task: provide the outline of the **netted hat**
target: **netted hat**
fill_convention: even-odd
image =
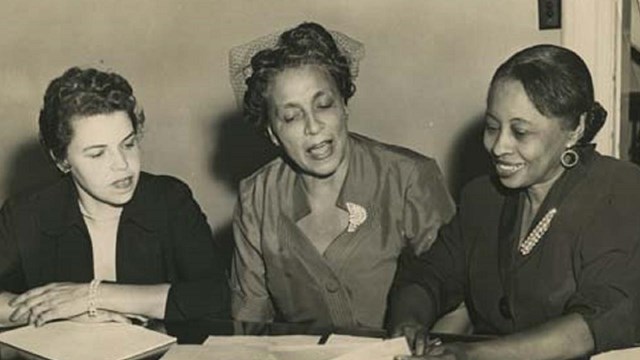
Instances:
[[[246,80],[252,75],[251,60],[257,53],[263,50],[277,47],[281,34],[285,31],[280,31],[256,39],[245,44],[234,47],[229,51],[229,62],[230,80],[238,106],[242,108],[243,98],[247,89]],[[365,55],[364,45],[360,42],[338,31],[328,30],[340,51],[349,61],[350,73],[353,78],[357,77],[359,63]]]

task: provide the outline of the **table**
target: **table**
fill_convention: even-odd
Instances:
[[[384,329],[362,327],[356,328],[320,328],[305,324],[295,323],[260,323],[244,322],[223,319],[219,320],[206,320],[175,322],[169,322],[165,324],[167,333],[178,338],[178,344],[202,344],[209,336],[214,335],[291,335],[295,334],[306,335],[318,335],[325,339],[331,334],[336,334],[380,338],[387,338],[387,333]],[[487,340],[494,337],[485,335],[473,335],[438,333],[430,333],[432,337],[440,338],[444,342],[471,342]]]

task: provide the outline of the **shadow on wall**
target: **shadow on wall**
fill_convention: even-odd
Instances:
[[[278,156],[279,152],[271,143],[267,137],[257,132],[250,123],[245,122],[240,111],[228,111],[213,123],[212,131],[214,148],[212,152],[210,169],[213,178],[226,184],[230,190],[237,192],[240,180],[248,176],[265,164]]]
[[[267,136],[258,133],[251,124],[245,122],[240,111],[231,110],[224,113],[218,118],[213,121],[211,130],[213,147],[210,159],[210,173],[213,178],[224,183],[232,192],[237,193],[240,180],[250,175],[262,166],[280,155],[278,149],[272,145]],[[214,232],[214,240],[222,254],[226,264],[226,268],[230,270],[230,263],[234,245],[232,223],[228,222],[217,227]]]
[[[484,118],[480,115],[468,122],[468,126],[458,134],[453,143],[453,151],[449,161],[451,165],[450,170],[450,182],[452,195],[457,203],[459,201],[460,191],[465,184],[474,178],[483,175],[488,174],[492,171],[490,158],[484,148],[483,141]]]
[[[29,192],[53,182],[61,177],[60,173],[46,156],[39,142],[35,137],[21,144],[10,158],[9,164],[3,183],[7,185],[4,190],[7,197]]]

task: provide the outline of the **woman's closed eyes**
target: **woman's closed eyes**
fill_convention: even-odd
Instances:
[[[95,145],[97,146],[90,147],[84,151],[86,156],[93,159],[97,159],[103,157],[108,147],[107,145]],[[134,133],[125,139],[120,145],[120,148],[127,150],[132,150],[136,148],[138,142],[137,137]]]

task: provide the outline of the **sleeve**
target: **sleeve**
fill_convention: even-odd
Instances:
[[[405,202],[403,213],[404,229],[405,237],[415,254],[420,254],[429,248],[436,238],[439,227],[450,221],[455,211],[455,205],[448,192],[441,172],[435,161],[426,159],[416,163],[406,185]]]
[[[634,188],[628,188],[626,193],[612,196],[602,203],[587,226],[581,232],[580,254],[581,266],[577,280],[577,289],[567,303],[566,313],[578,313],[582,315],[591,330],[595,345],[596,352],[630,346],[637,340],[636,332],[640,326],[638,295],[640,284],[640,197],[637,182]]]
[[[9,202],[6,202],[0,211],[0,293],[6,291],[14,293],[21,293],[26,291],[26,285],[24,280],[24,276],[21,270],[19,253],[15,241],[15,237],[13,232],[14,223],[12,213],[12,208]]]
[[[265,274],[265,266],[261,251],[260,228],[257,205],[257,201],[252,200],[256,197],[256,189],[250,186],[241,186],[233,220],[235,247],[232,263],[231,283],[232,291],[232,317],[237,320],[259,322],[268,322],[274,319],[274,308],[267,289]]]
[[[176,181],[176,186],[171,188],[168,195],[173,246],[173,260],[176,266],[175,280],[171,283],[165,311],[165,321],[200,319],[204,318],[217,319],[229,317],[229,293],[222,251],[216,248],[206,217],[194,199],[190,190],[186,184]]]
[[[440,229],[437,239],[429,249],[418,256],[411,252],[404,251],[399,259],[398,270],[391,293],[388,325],[391,329],[399,324],[407,321],[418,322],[430,327],[444,314],[456,308],[463,301],[465,285],[465,253],[462,232],[462,220],[460,213],[455,215],[452,221]]]

